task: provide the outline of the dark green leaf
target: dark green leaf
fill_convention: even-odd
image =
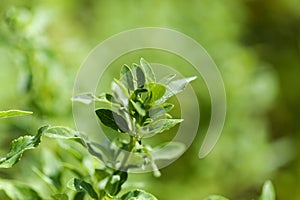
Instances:
[[[102,169],[95,169],[95,177],[96,177],[98,181],[100,181],[104,179],[110,175],[110,171],[106,168]]]
[[[94,199],[98,199],[98,195],[94,189],[93,188],[91,184],[82,180],[75,178],[73,180],[72,178],[70,182],[69,180],[68,186],[69,188],[78,192],[83,192],[83,191],[88,193],[90,197]]]
[[[133,75],[130,69],[127,65],[123,65],[121,69],[121,71],[120,76],[121,74],[120,80],[124,85],[126,88],[133,91],[134,89]]]
[[[142,190],[136,189],[137,190],[130,191],[126,193],[122,196],[121,197],[120,199],[123,200],[133,200],[137,199],[146,200],[157,200],[157,198],[151,194]]]
[[[15,110],[10,110],[6,111],[0,111],[0,118],[5,118],[14,117],[28,115],[32,114],[34,112],[29,111]]]
[[[127,172],[120,171],[116,171],[113,175],[109,176],[111,177],[109,178],[105,188],[106,194],[107,192],[110,196],[114,196],[117,195],[120,191],[123,184],[127,180],[128,176]]]
[[[84,192],[77,192],[74,197],[73,199],[76,200],[83,200],[86,198],[84,198],[86,193]]]
[[[44,126],[38,130],[38,132],[36,136],[25,136],[19,137],[19,138],[12,141],[11,146],[9,151],[5,157],[0,159],[0,168],[10,168],[14,165],[21,159],[23,152],[27,150],[36,148],[40,143],[42,134],[43,134],[44,130],[48,128],[48,126]]]
[[[177,94],[185,89],[186,86],[192,81],[196,79],[195,75],[194,77],[192,77],[176,80],[171,82],[167,85],[167,89],[165,93],[162,97],[163,98],[158,99],[155,103],[159,104],[163,103],[171,97],[176,94]]]
[[[273,185],[271,181],[266,181],[263,186],[262,194],[260,198],[260,200],[275,200],[275,194]]]
[[[110,111],[112,110],[103,109],[99,109],[95,111],[97,112],[96,113],[101,122],[106,126],[107,126],[115,130],[119,130],[123,132],[128,132],[129,130],[128,124],[124,118],[114,112]]]
[[[140,61],[141,67],[143,68],[147,78],[149,82],[149,83],[154,82],[156,82],[156,79],[153,71],[150,65],[145,59],[141,58]]]
[[[105,93],[105,97],[109,102],[114,103],[118,103],[118,102],[113,95],[109,93]]]

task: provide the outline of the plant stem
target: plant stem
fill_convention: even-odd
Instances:
[[[127,149],[128,152],[126,152],[121,164],[120,168],[126,169],[126,171],[129,170],[125,168],[127,167],[125,166],[129,158],[130,154],[134,148],[136,144],[137,138],[133,136],[130,136],[130,141],[128,145],[129,145]]]

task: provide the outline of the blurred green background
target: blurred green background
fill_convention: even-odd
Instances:
[[[150,191],[160,199],[200,199],[211,194],[221,194],[232,199],[254,199],[258,197],[262,183],[268,179],[273,180],[278,200],[300,199],[300,105],[300,1],[296,0],[239,0],[225,1],[215,0],[183,1],[175,0],[155,1],[104,1],[88,0],[84,1],[32,0],[25,1],[9,0],[1,0],[0,8],[0,110],[15,108],[34,111],[34,116],[1,120],[0,156],[4,155],[9,147],[9,141],[23,134],[35,134],[38,127],[46,123],[74,127],[71,102],[72,90],[77,71],[88,54],[96,45],[113,35],[125,30],[141,27],[164,27],[179,31],[193,38],[205,48],[215,61],[222,75],[226,89],[227,99],[227,116],[225,126],[221,137],[212,153],[204,159],[198,159],[198,151],[208,126],[210,115],[210,104],[209,95],[201,77],[192,84],[199,98],[201,113],[201,121],[198,135],[189,150],[178,160],[170,166],[162,170],[162,176],[157,179],[150,174],[132,176],[131,180],[134,186]],[[195,72],[186,67],[186,63],[178,57],[161,52],[153,52],[145,50],[126,55],[113,63],[115,70],[108,72],[105,79],[111,80],[111,76],[116,76],[118,68],[123,63],[138,62],[141,56],[150,62],[161,63],[176,67],[184,76],[192,76]],[[28,182],[34,175],[27,170],[39,163],[39,151],[26,153],[25,158],[13,169],[0,171],[0,178],[15,178]],[[99,89],[106,91],[110,88],[106,85]],[[55,149],[55,145],[42,145]]]

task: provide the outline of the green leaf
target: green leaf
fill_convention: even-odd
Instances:
[[[260,200],[275,200],[275,194],[273,185],[271,181],[266,181],[263,186],[261,198],[260,196]]]
[[[154,103],[160,104],[163,103],[171,97],[176,94],[177,94],[185,89],[185,88],[189,83],[197,78],[197,77],[193,76],[195,77],[191,77],[177,80],[171,82],[167,85],[167,89],[164,95],[158,100]]]
[[[94,189],[93,188],[91,184],[79,179],[75,178],[74,178],[70,180],[67,185],[69,188],[78,192],[83,192],[83,191],[88,193],[90,197],[94,199],[98,199],[98,195]]]
[[[136,83],[137,81],[137,86],[138,88],[142,88],[145,84],[145,75],[141,67],[134,64],[132,67],[133,74],[135,75]]]
[[[155,119],[163,117],[164,119],[166,115],[166,114],[173,109],[174,105],[169,103],[164,103],[166,104],[156,106],[152,106],[149,111],[149,116],[150,118],[155,120]]]
[[[165,112],[167,112],[171,111],[174,107],[174,105],[170,103],[165,103],[164,102],[163,107],[165,110]]]
[[[149,63],[143,58],[141,58],[140,61],[141,66],[144,70],[144,71],[147,76],[146,76],[148,81],[150,82],[148,83],[155,82],[156,82],[156,79],[153,71]]]
[[[43,134],[44,130],[48,128],[48,126],[44,126],[38,130],[38,132],[36,136],[23,136],[16,139],[12,141],[11,146],[9,151],[5,157],[0,159],[0,168],[10,168],[14,165],[21,159],[23,152],[27,150],[36,148],[40,143],[42,134]]]
[[[163,97],[166,92],[166,87],[160,84],[152,83],[151,83],[149,87],[150,87],[150,92],[152,93],[151,102],[156,102],[154,101],[158,100]]]
[[[127,107],[128,106],[128,102],[130,97],[126,88],[121,82],[115,79],[113,83],[112,84],[112,88],[114,95],[118,101],[122,102],[123,106]]]
[[[68,200],[68,196],[65,194],[56,194],[51,196],[53,200]]]
[[[135,102],[131,100],[132,101],[130,101],[133,106],[138,113],[142,116],[145,116],[146,115],[146,111],[145,110],[142,106],[143,105],[139,102]]]
[[[9,110],[5,111],[0,111],[0,118],[5,118],[14,117],[28,115],[32,114],[34,112],[29,111],[15,110]]]
[[[114,104],[119,103],[113,95],[109,93],[105,93],[105,98],[110,102]]]
[[[97,180],[100,181],[104,179],[110,175],[110,170],[109,172],[108,168],[103,168],[105,169],[95,169],[95,171],[94,175]]]
[[[126,181],[128,177],[128,173],[126,172],[121,171],[117,171],[112,175],[111,175],[105,187],[105,191],[111,196],[113,196],[117,195],[120,191],[122,186]]]
[[[44,135],[51,138],[62,139],[79,139],[80,137],[79,132],[76,131],[70,128],[62,126],[53,126],[44,131]]]
[[[226,198],[218,195],[213,195],[211,196],[210,196],[204,199],[205,200],[230,200]]]
[[[145,125],[142,129],[143,134],[142,137],[150,137],[158,133],[161,133],[167,130],[168,130],[178,124],[184,120],[182,119],[160,119],[156,121],[154,121],[146,126]]]
[[[7,196],[11,199],[16,200],[20,199],[25,200],[42,200],[42,199],[38,193],[32,188],[26,184],[25,184],[11,180],[8,180],[0,179],[0,190],[3,190]]]
[[[165,118],[166,110],[165,111],[164,107],[160,106],[154,106],[150,108],[149,113],[149,117],[154,120],[161,117]]]
[[[134,89],[133,75],[130,69],[127,65],[123,65],[121,69],[120,76],[121,74],[120,80],[126,88],[133,91]]]
[[[183,143],[177,142],[172,142],[158,146],[153,149],[151,154],[154,160],[166,160],[178,158],[180,156],[185,152],[186,147]]]
[[[142,190],[136,189],[137,190],[130,191],[121,196],[120,200],[157,200],[157,198],[151,194]]]
[[[104,125],[109,127],[113,129],[118,131],[119,130],[122,132],[128,132],[129,130],[128,124],[125,119],[116,113],[110,110],[104,109],[99,109],[95,111],[97,115],[100,120]]]

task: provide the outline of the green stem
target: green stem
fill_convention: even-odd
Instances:
[[[125,168],[125,166],[129,158],[130,154],[134,148],[137,140],[137,138],[133,136],[130,136],[130,140],[129,145],[127,149],[128,152],[125,154],[125,156],[122,161],[121,168]]]

